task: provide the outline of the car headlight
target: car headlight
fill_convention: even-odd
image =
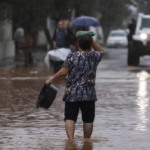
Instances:
[[[141,32],[140,37],[142,40],[147,40],[148,36],[147,34],[143,33],[142,34]]]

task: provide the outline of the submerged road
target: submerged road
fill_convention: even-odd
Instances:
[[[96,103],[96,115],[93,134],[91,141],[84,141],[82,138],[82,127],[81,116],[79,116],[76,126],[75,139],[72,143],[68,142],[65,131],[63,117],[64,103],[62,102],[62,98],[64,89],[65,81],[60,81],[55,84],[59,90],[57,97],[49,110],[39,109],[34,108],[37,96],[47,77],[53,73],[47,69],[43,62],[39,62],[36,66],[27,69],[20,67],[1,67],[0,70],[0,142],[0,149],[3,150],[149,150],[150,148],[150,86],[148,86],[150,83],[150,58],[148,56],[141,58],[140,67],[128,67],[126,62],[127,58],[127,49],[117,49],[106,49],[105,57],[102,60],[98,67],[96,82],[96,87],[98,99]]]

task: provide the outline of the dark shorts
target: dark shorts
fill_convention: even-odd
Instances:
[[[81,110],[82,116],[82,121],[85,123],[92,123],[94,121],[95,115],[95,101],[86,101],[82,102],[65,102],[65,119],[63,120],[72,120],[76,122],[77,121],[78,113],[79,115],[79,110]]]

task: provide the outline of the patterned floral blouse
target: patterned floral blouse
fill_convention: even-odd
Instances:
[[[63,67],[66,67],[69,71],[67,80],[66,84],[65,93],[63,99],[63,101],[77,102],[78,101],[96,101],[97,99],[95,88],[95,84],[96,72],[98,64],[100,61],[102,57],[102,55],[100,52],[93,50],[90,51],[81,51],[83,52],[77,51],[70,54],[69,54],[63,65]]]

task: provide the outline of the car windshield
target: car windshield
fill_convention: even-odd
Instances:
[[[110,36],[125,36],[125,34],[120,32],[114,32],[110,33]]]
[[[141,27],[144,28],[150,28],[150,18],[144,18],[142,19],[142,23]]]

